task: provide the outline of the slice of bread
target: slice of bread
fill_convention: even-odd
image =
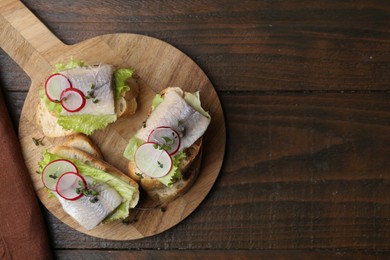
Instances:
[[[61,127],[57,122],[58,118],[51,113],[47,108],[42,99],[41,98],[37,108],[36,119],[37,124],[40,125],[45,136],[53,138],[58,137],[68,136],[76,133],[71,130],[66,130]],[[115,101],[115,110],[118,118],[126,117],[132,115],[136,112],[137,108],[137,99],[139,92],[139,86],[137,82],[134,78],[128,78],[127,82],[130,88],[130,91],[125,91],[119,99]]]
[[[76,148],[80,150],[84,151],[93,156],[103,161],[103,157],[101,151],[89,137],[85,135],[80,133],[77,133],[70,136],[69,137],[63,145],[66,146]]]
[[[61,127],[57,122],[58,119],[54,115],[50,113],[43,101],[41,98],[40,100],[37,108],[36,119],[37,124],[41,126],[43,133],[46,137],[56,137],[67,136],[73,134],[74,132],[70,130],[66,130]]]
[[[52,153],[66,159],[74,159],[82,162],[90,166],[108,173],[114,176],[128,184],[136,188],[136,192],[133,197],[131,202],[130,207],[133,208],[137,205],[139,198],[139,194],[138,185],[135,181],[119,170],[113,166],[99,159],[84,151],[73,147],[62,145],[54,147],[51,151]],[[94,151],[95,154],[101,151]]]
[[[182,179],[177,181],[168,187],[155,178],[152,178],[144,174],[140,174],[137,170],[134,160],[129,160],[128,168],[129,176],[133,179],[137,181],[150,198],[162,205],[165,205],[174,200],[188,191],[195,181],[199,174],[202,157],[202,136],[194,144],[184,150],[186,156],[180,164],[179,168],[183,176]],[[178,88],[165,88],[160,93],[161,97],[171,90],[178,90],[184,98],[185,92]],[[149,115],[153,112],[150,108]]]

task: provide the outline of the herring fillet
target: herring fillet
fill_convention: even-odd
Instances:
[[[146,127],[142,128],[137,132],[136,137],[144,141],[147,141],[149,134],[156,128],[162,126],[167,126],[178,130],[182,127],[184,127],[184,134],[181,140],[179,151],[181,151],[189,147],[204,134],[210,122],[210,118],[206,117],[189,105],[175,89],[172,89],[165,93],[163,102],[155,108],[145,123]]]
[[[99,192],[98,201],[94,203],[90,202],[89,197],[83,196],[76,200],[67,200],[63,198],[56,193],[55,194],[62,206],[65,212],[69,215],[75,220],[83,227],[87,230],[90,230],[97,226],[100,223],[109,215],[120,205],[122,201],[122,197],[113,189],[103,183],[97,184],[95,190]]]
[[[86,67],[79,67],[59,72],[70,80],[73,88],[76,88],[80,90],[87,96],[89,91],[93,91],[95,98],[87,99],[84,107],[79,112],[69,112],[64,109],[61,111],[61,115],[75,115],[79,114],[102,115],[115,114],[114,92],[112,84],[113,66],[106,64],[99,64],[101,65]],[[93,100],[98,100],[98,102],[94,104]],[[93,83],[94,89],[90,88]]]

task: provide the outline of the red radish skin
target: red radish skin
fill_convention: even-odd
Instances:
[[[82,197],[84,193],[77,194],[76,192],[76,188],[79,188],[78,183],[80,181],[82,181],[85,188],[87,185],[87,183],[83,176],[75,172],[67,172],[62,175],[59,179],[56,186],[56,191],[58,195],[67,200],[71,200],[73,201],[78,199]],[[77,183],[77,185],[76,186],[66,187],[67,182],[69,182],[70,179],[70,182]],[[69,195],[64,193],[68,190],[65,188],[67,188],[74,192],[72,196],[66,196]],[[74,178],[74,182],[72,179],[70,178]],[[82,188],[84,187],[79,187]]]
[[[179,150],[181,143],[181,141],[179,133],[174,129],[168,126],[160,126],[151,131],[151,132],[148,138],[148,142],[154,142],[160,144],[158,145],[163,145],[166,141],[161,137],[166,136],[172,136],[172,132],[173,134],[173,138],[175,141],[171,149],[166,151],[171,155],[174,155]]]
[[[86,100],[84,94],[81,90],[74,88],[69,88],[64,90],[61,94],[61,104],[64,109],[69,112],[77,112],[81,110],[85,105],[86,104]]]
[[[52,161],[46,165],[42,171],[42,177],[41,175],[42,182],[46,188],[50,190],[55,191],[58,180],[65,172],[73,171],[77,173],[79,172],[78,169],[73,162],[70,161],[65,159],[58,159],[53,161]],[[55,171],[58,177],[56,179],[52,179],[49,175],[51,175],[52,167],[60,167],[63,169],[59,172]]]
[[[67,89],[68,88],[72,88],[72,84],[70,80],[64,75],[59,73],[54,73],[56,74],[53,74],[46,80],[45,85],[45,93],[48,99],[52,102],[56,102],[56,103],[60,102],[60,96],[63,90]],[[55,96],[55,94],[50,94],[50,89],[52,89],[53,87],[55,91],[55,89],[58,88],[57,95],[59,96]],[[60,80],[56,83],[55,80]],[[59,83],[60,85],[57,84]],[[51,84],[56,84],[54,85]]]
[[[138,148],[134,155],[134,160],[137,167],[141,172],[153,178],[157,178],[162,177],[166,175],[171,171],[173,163],[171,156],[169,155],[167,151],[160,149],[157,143],[151,142],[147,142],[138,147]],[[156,149],[155,146],[158,146]]]

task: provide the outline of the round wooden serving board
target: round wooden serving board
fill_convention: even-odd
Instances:
[[[128,240],[142,238],[160,233],[176,225],[193,212],[206,196],[215,182],[221,167],[224,155],[226,134],[222,108],[215,90],[204,72],[187,56],[167,43],[150,37],[132,34],[116,34],[100,36],[71,46],[64,44],[58,39],[20,2],[15,0],[2,0],[0,4],[0,45],[24,70],[30,77],[32,82],[20,117],[19,136],[24,158],[38,196],[41,201],[52,214],[71,227],[86,234],[106,239],[121,240]],[[139,77],[140,88],[139,105],[137,112],[133,117],[119,120],[102,131],[94,133],[91,137],[100,148],[106,161],[127,173],[127,161],[122,155],[128,140],[139,129],[146,118],[154,95],[167,87],[180,87],[187,91],[192,92],[199,90],[203,107],[211,113],[212,121],[204,137],[203,157],[200,175],[191,189],[184,195],[168,205],[166,211],[156,210],[147,211],[139,210],[132,212],[137,221],[127,225],[117,222],[101,225],[91,231],[86,231],[70,218],[63,210],[59,202],[54,198],[49,198],[36,171],[43,149],[48,149],[63,142],[64,138],[44,138],[44,146],[36,146],[31,138],[42,138],[43,134],[35,118],[36,109],[39,101],[38,92],[45,80],[53,72],[54,64],[67,62],[71,57],[83,60],[90,64],[106,63],[121,67],[129,67],[134,69]],[[143,207],[152,205],[148,198],[142,198],[139,206]]]

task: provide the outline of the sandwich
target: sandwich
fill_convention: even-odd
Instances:
[[[129,216],[130,209],[134,208],[137,204],[139,199],[139,193],[138,184],[126,175],[114,167],[103,161],[100,151],[86,135],[75,134],[65,144],[54,147],[51,151],[44,150],[42,159],[39,163],[39,168],[38,173],[41,174],[41,179],[48,192],[59,201],[64,211],[69,215],[81,226],[87,230],[91,230],[101,223],[123,220]]]
[[[50,137],[57,137],[70,135],[76,133],[82,133],[89,135],[98,130],[103,129],[108,125],[114,122],[120,117],[125,117],[134,114],[137,108],[138,85],[135,79],[133,70],[126,68],[116,68],[109,64],[88,65],[81,61],[71,59],[68,64],[57,64],[55,72],[48,76],[44,86],[40,91],[40,100],[37,111],[37,120],[45,136]]]
[[[200,168],[202,152],[202,137],[206,131],[211,121],[211,116],[202,108],[200,100],[199,92],[192,93],[186,92],[179,88],[168,88],[155,96],[152,102],[152,106],[149,114],[143,125],[129,141],[123,155],[129,160],[128,169],[130,177],[137,181],[150,198],[163,205],[172,201],[187,191],[197,178]]]

